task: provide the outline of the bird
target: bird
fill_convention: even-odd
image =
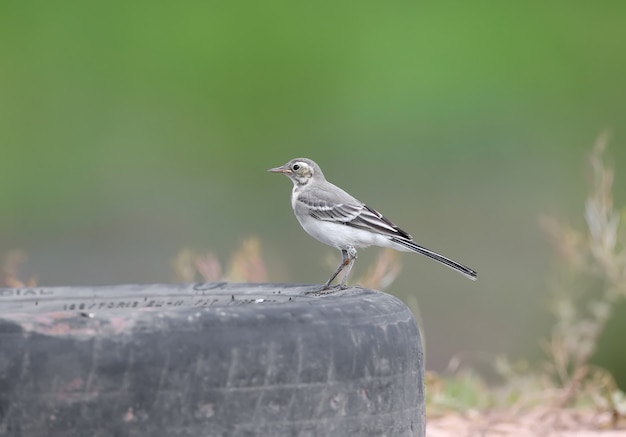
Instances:
[[[291,204],[296,217],[303,229],[314,238],[325,244],[340,250],[342,255],[342,262],[324,285],[320,291],[327,291],[331,289],[331,284],[345,268],[345,273],[339,284],[333,288],[347,289],[347,280],[357,257],[357,249],[372,246],[387,247],[401,251],[419,253],[442,263],[472,280],[478,279],[476,271],[440,254],[415,243],[411,235],[397,226],[375,209],[360,201],[326,179],[319,165],[309,158],[295,158],[281,166],[269,169],[269,172],[285,174],[293,183]]]

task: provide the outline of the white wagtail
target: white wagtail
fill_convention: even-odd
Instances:
[[[327,181],[319,166],[312,160],[304,158],[296,158],[281,166],[267,170],[271,172],[284,174],[290,178],[294,184],[291,201],[296,218],[307,233],[318,240],[341,251],[343,259],[340,265],[325,284],[322,290],[328,290],[332,282],[344,268],[347,268],[339,287],[346,288],[346,282],[357,256],[356,248],[371,246],[389,247],[401,251],[411,251],[425,255],[457,271],[472,280],[477,279],[477,272],[446,257],[416,244],[408,233],[399,228],[377,211],[358,200],[340,188]]]

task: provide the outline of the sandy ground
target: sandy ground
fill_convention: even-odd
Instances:
[[[487,414],[474,413],[470,412],[464,415],[452,414],[436,418],[428,418],[426,437],[507,437],[511,436],[520,437],[626,437],[626,420],[614,421],[610,414],[590,411],[577,411],[546,409],[536,409],[525,413],[505,412],[494,412]]]

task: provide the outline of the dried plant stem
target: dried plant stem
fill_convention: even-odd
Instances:
[[[562,393],[557,400],[558,407],[565,407],[576,400],[586,382],[591,378],[593,371],[589,363],[597,348],[598,342],[613,312],[615,302],[626,296],[626,257],[624,253],[624,242],[620,240],[619,228],[620,222],[620,213],[614,209],[612,191],[615,172],[604,164],[603,157],[609,135],[603,134],[597,140],[589,159],[591,174],[591,192],[585,205],[586,232],[580,232],[553,220],[545,220],[544,224],[564,259],[567,273],[556,289],[554,307],[557,323],[548,352],[552,359],[552,367],[563,385]]]

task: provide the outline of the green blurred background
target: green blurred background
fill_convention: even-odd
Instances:
[[[327,257],[340,255],[310,238],[299,228],[289,205],[291,182],[265,170],[299,156],[314,158],[332,181],[384,213],[426,246],[477,269],[481,278],[475,284],[421,256],[402,254],[404,270],[390,291],[407,300],[413,295],[419,300],[428,346],[428,368],[441,369],[455,354],[474,362],[490,362],[495,354],[505,353],[514,358],[539,356],[538,338],[548,336],[552,318],[545,308],[553,253],[537,222],[542,214],[552,214],[582,225],[586,158],[597,135],[607,127],[614,133],[609,152],[617,169],[616,204],[624,205],[626,97],[626,2],[315,2],[39,2],[5,1],[0,4],[0,250],[25,249],[41,285],[101,284],[172,281],[171,260],[181,248],[212,249],[226,259],[248,235],[260,236],[271,281],[323,282],[332,270]],[[614,368],[623,358],[618,330],[614,343],[604,338],[603,359]],[[361,251],[355,277],[363,273],[379,251]]]

